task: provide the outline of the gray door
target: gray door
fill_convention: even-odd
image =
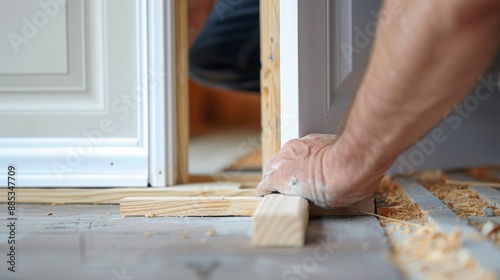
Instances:
[[[281,7],[281,68],[282,142],[314,132],[335,133],[345,116],[351,100],[358,88],[370,54],[377,24],[383,25],[393,14],[399,12],[397,7],[379,15],[380,1],[350,0],[318,0],[312,1],[292,0],[281,0]],[[499,70],[500,59],[496,59],[488,71],[480,77],[476,86],[461,104],[457,105],[449,116],[443,111],[443,121],[426,136],[415,142],[414,146],[400,156],[390,170],[391,173],[405,173],[434,168],[451,168],[475,165],[492,164],[500,162],[500,149],[496,148],[500,140],[500,113]]]

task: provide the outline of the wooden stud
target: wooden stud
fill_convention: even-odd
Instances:
[[[300,247],[304,245],[309,219],[308,202],[304,198],[298,197],[287,196],[279,194],[270,194],[263,198],[253,217],[252,226],[252,245],[258,247]]]
[[[280,55],[279,10],[279,0],[265,0],[260,2],[261,62],[262,66],[261,71],[261,85],[262,137],[262,159],[264,163],[273,156],[281,147],[280,137]]]
[[[189,133],[189,89],[188,66],[188,22],[187,15],[188,17],[187,1],[183,0],[177,0],[174,2],[175,16],[175,31],[176,75],[175,81],[177,110],[176,114],[177,132],[176,138],[177,154],[177,165],[176,184],[187,183],[189,179],[188,172],[188,155]]]

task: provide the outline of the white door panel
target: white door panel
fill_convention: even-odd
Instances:
[[[0,27],[0,34],[6,34],[0,38],[0,48],[2,51],[0,54],[0,74],[31,74],[35,73],[54,74],[65,74],[68,72],[67,49],[67,11],[65,5],[61,5],[55,1],[47,5],[43,1],[41,6],[37,0],[26,0],[21,4],[16,0],[4,0],[2,5],[10,8],[0,10],[0,18],[2,18],[2,24]]]
[[[35,34],[25,46],[20,46],[18,52],[9,56],[23,57],[32,45],[37,47],[35,60],[30,63],[40,68],[50,68],[50,63],[72,65],[69,70],[58,74],[53,73],[37,72],[35,67],[30,73],[6,73],[0,75],[0,108],[1,112],[0,127],[6,128],[0,132],[0,137],[81,137],[85,129],[95,128],[104,119],[109,119],[113,127],[103,136],[108,137],[137,137],[138,131],[139,102],[135,102],[139,96],[146,93],[140,90],[138,28],[138,7],[135,1],[82,1],[75,0],[63,5],[55,1],[46,1],[54,4],[56,12],[54,19],[68,11],[68,32],[46,37],[42,34]],[[51,53],[52,43],[49,38],[63,36],[66,42],[67,51],[59,52],[55,58]],[[49,21],[46,26],[40,25],[38,33],[49,33],[53,31],[50,27],[56,25],[66,25],[66,21],[55,22]],[[37,2],[30,2],[38,8],[33,14],[47,13]],[[36,57],[44,57],[48,52],[53,58],[45,64]],[[11,26],[24,26],[18,17],[18,23]],[[25,16],[32,19],[34,23],[37,16]],[[16,6],[15,2],[9,5]],[[71,54],[68,59],[67,53]]]
[[[131,0],[10,0],[0,2],[0,14],[3,23],[0,27],[0,152],[0,169],[12,163],[18,166],[18,185],[25,187],[50,186],[146,186],[151,182],[155,187],[175,182],[173,160],[176,150],[171,148],[175,123],[175,100],[164,95],[174,96],[172,84],[167,84],[171,68],[164,66],[175,61],[164,59],[156,62],[152,59],[172,52],[173,40],[167,45],[153,45],[153,42],[164,42],[171,37],[173,16],[172,0],[153,0],[149,1]],[[171,127],[165,135],[150,134],[149,123],[156,126]],[[150,153],[161,152],[150,166]],[[150,115],[149,102],[156,103],[154,113]],[[152,30],[152,22],[166,23]],[[151,136],[156,139],[150,147]]]

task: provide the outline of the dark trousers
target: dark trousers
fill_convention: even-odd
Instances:
[[[200,83],[210,86],[252,92],[258,92],[260,88],[260,45],[259,22],[259,0],[219,0],[214,6],[203,29],[192,45],[189,52],[189,70],[191,78]]]

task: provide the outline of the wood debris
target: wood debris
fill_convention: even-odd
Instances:
[[[500,224],[497,223],[492,221],[488,221],[484,223],[480,223],[469,221],[469,225],[470,224],[476,228],[482,235],[488,238],[494,243],[498,246],[500,247]]]
[[[190,236],[186,234],[184,234],[180,235],[180,238],[183,239],[189,239],[190,237]]]
[[[389,218],[402,221],[417,220],[422,219],[422,214],[417,204],[410,201],[399,187],[397,183],[390,178],[386,176],[381,182],[375,196],[379,204],[384,204],[384,206],[377,207],[377,211],[378,215]],[[380,222],[384,225],[384,219]]]
[[[212,229],[208,231],[207,230],[206,235],[207,237],[214,236],[218,233],[217,232],[215,229]]]
[[[425,187],[441,200],[460,217],[464,218],[471,216],[500,216],[500,210],[494,207],[490,206],[480,198],[476,192],[463,186],[457,186],[441,183],[424,183]],[[486,208],[491,208],[490,210],[484,209]]]
[[[471,256],[462,250],[462,238],[460,232],[456,231],[447,235],[435,229],[433,225],[427,225],[410,234],[405,234],[405,238],[394,238],[390,240],[394,243],[394,253],[393,260],[401,266],[415,268],[426,275],[428,279],[495,279],[495,274],[479,266]]]
[[[155,215],[156,214],[150,213],[146,213],[145,216],[147,218],[153,218]]]
[[[52,212],[49,212],[45,215],[50,216],[54,215],[53,214]]]

